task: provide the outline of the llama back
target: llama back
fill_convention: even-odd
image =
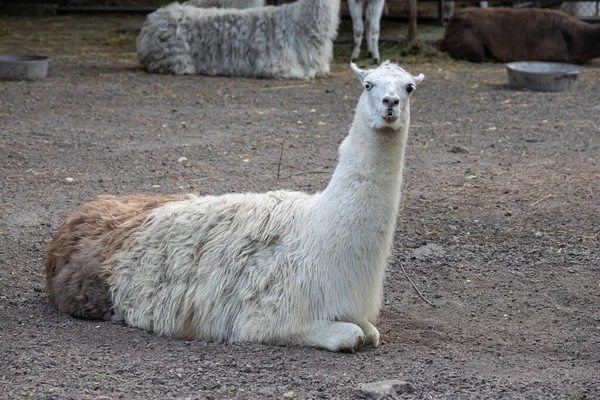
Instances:
[[[168,336],[191,339],[243,340],[256,340],[277,343],[279,337],[284,338],[288,329],[298,330],[297,326],[287,326],[310,316],[298,311],[304,297],[295,283],[297,271],[288,265],[289,250],[294,247],[289,241],[299,236],[292,232],[300,227],[294,221],[299,219],[308,195],[291,192],[272,192],[262,195],[250,194],[195,198],[183,202],[171,203],[154,210],[143,227],[135,233],[130,246],[116,255],[114,272],[108,281],[111,286],[116,319],[124,320],[127,324]]]

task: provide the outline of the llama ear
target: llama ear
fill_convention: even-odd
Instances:
[[[358,76],[361,83],[362,84],[366,75],[367,75],[367,71],[361,70],[361,69],[357,67],[355,63],[351,62],[350,65],[352,69],[357,75]]]
[[[415,84],[418,84],[423,81],[425,77],[424,74],[421,73],[417,76],[412,76],[412,77],[415,82]]]

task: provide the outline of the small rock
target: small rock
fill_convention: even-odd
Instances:
[[[181,157],[176,160],[180,163],[181,163],[188,160],[186,157]]]
[[[452,153],[463,154],[469,154],[470,152],[467,148],[459,146],[453,146],[451,150]]]
[[[292,391],[288,391],[290,392],[287,392],[283,394],[283,398],[290,399],[294,399],[295,397],[295,393]]]
[[[373,400],[386,399],[397,399],[401,395],[407,393],[414,393],[414,388],[410,383],[399,380],[387,380],[383,381],[380,381],[367,384],[363,384],[359,385],[358,389],[355,389],[356,398]]]
[[[414,258],[421,259],[440,256],[444,256],[445,252],[443,248],[436,244],[432,243],[413,250],[412,255]]]
[[[275,390],[272,388],[269,387],[265,388],[261,388],[258,390],[258,394],[262,395],[265,398],[271,398],[275,397]]]

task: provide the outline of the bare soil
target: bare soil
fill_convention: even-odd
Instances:
[[[504,66],[458,63],[444,58],[405,65],[413,73],[425,72],[427,78],[415,94],[402,204],[385,286],[385,302],[378,325],[384,345],[355,354],[335,354],[315,349],[171,340],[118,324],[78,320],[57,313],[48,303],[42,266],[47,242],[69,212],[100,194],[169,193],[195,192],[206,194],[286,188],[313,192],[324,188],[337,162],[337,148],[349,128],[361,88],[347,66],[348,47],[339,44],[331,77],[307,81],[285,81],[149,75],[140,70],[135,57],[135,33],[144,18],[106,16],[90,18],[60,17],[45,19],[0,19],[0,52],[32,52],[50,55],[54,61],[48,79],[36,82],[0,82],[0,398],[70,399],[279,398],[292,390],[297,398],[353,398],[358,384],[394,378],[410,382],[415,390],[404,399],[600,399],[600,69],[597,63],[583,67],[579,90],[568,93],[539,93],[509,90]],[[402,272],[401,264],[427,298],[436,304],[435,309],[419,299]],[[421,247],[434,244],[442,248],[428,254]]]

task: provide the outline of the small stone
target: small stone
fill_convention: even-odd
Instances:
[[[176,160],[180,163],[181,163],[188,160],[186,157],[181,157]]]
[[[294,399],[295,397],[295,393],[292,391],[288,391],[290,392],[287,392],[283,394],[283,398],[290,399]]]
[[[265,398],[271,398],[275,397],[275,391],[273,388],[267,387],[266,388],[262,388],[258,389],[258,394],[259,394]]]
[[[413,251],[412,255],[414,258],[421,259],[440,256],[444,256],[445,252],[443,248],[436,244],[432,243],[421,247],[414,250]]]
[[[251,365],[247,364],[243,367],[243,371],[247,373],[253,372],[253,369]]]
[[[451,150],[452,153],[463,154],[469,154],[470,152],[467,148],[459,146],[453,146]]]
[[[399,380],[386,380],[384,381],[380,381],[367,384],[360,384],[358,388],[354,391],[357,398],[373,400],[388,399],[394,399],[399,398],[400,395],[407,393],[414,393],[414,388],[410,383]]]

